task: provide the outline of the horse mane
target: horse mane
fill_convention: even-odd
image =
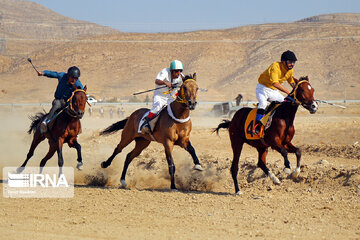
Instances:
[[[186,75],[183,80],[183,82],[189,79],[193,79],[193,75],[189,74],[190,75]]]
[[[43,113],[41,112],[36,113],[34,116],[29,116],[29,119],[32,121],[30,127],[28,131],[28,134],[32,134],[30,133],[35,132],[36,128],[40,122],[42,122],[44,118],[45,118],[47,114],[45,110],[42,111],[44,111]]]
[[[299,81],[307,80],[308,82],[308,76],[303,76],[299,78]]]

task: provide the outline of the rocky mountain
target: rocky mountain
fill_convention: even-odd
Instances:
[[[114,98],[126,101],[135,92],[153,88],[155,76],[162,68],[167,67],[174,58],[183,61],[186,73],[197,72],[200,87],[209,91],[199,93],[199,101],[212,101],[233,100],[240,92],[246,100],[255,100],[255,90],[258,76],[273,62],[279,60],[282,52],[289,49],[295,52],[299,60],[295,66],[295,77],[308,75],[313,86],[316,90],[315,94],[317,99],[359,99],[360,82],[359,77],[360,71],[358,67],[360,44],[360,29],[359,22],[360,14],[332,14],[317,16],[291,23],[252,25],[229,29],[209,31],[199,31],[180,33],[166,33],[146,34],[117,32],[112,34],[98,35],[89,34],[76,38],[51,37],[47,38],[34,37],[30,42],[18,40],[25,35],[20,32],[6,38],[6,52],[0,55],[0,76],[1,88],[7,92],[0,95],[0,102],[34,102],[51,101],[56,85],[56,80],[38,77],[26,60],[29,55],[40,70],[66,71],[69,66],[78,65],[82,72],[81,81],[88,86],[88,91],[99,98]],[[52,19],[53,13],[43,19]],[[139,95],[140,100],[146,96]]]

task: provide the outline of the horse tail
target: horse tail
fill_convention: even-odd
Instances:
[[[101,132],[100,131],[100,135],[108,135],[113,133],[124,128],[125,125],[128,120],[128,118],[125,119],[120,121],[119,121],[111,125]]]
[[[29,116],[29,119],[32,121],[29,129],[27,132],[29,133],[27,134],[30,134],[35,131],[39,123],[43,121],[43,120],[46,116],[47,114],[44,109],[44,113],[39,112],[33,116]]]
[[[230,121],[228,120],[223,120],[223,122],[219,124],[217,128],[213,129],[213,133],[214,132],[218,133],[216,134],[219,135],[219,129],[224,128],[228,129],[230,124]]]

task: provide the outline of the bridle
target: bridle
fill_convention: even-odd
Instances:
[[[296,85],[291,93],[286,97],[285,101],[288,100],[289,100],[294,104],[301,105],[305,108],[311,112],[309,113],[315,113],[317,110],[318,105],[317,105],[316,101],[311,101],[310,103],[306,103],[302,101],[301,101],[296,97],[298,88],[300,85],[301,84],[306,82],[311,86],[308,80],[300,80]]]
[[[185,82],[190,81],[197,82],[193,79],[188,79],[184,81],[179,91],[179,93],[176,99],[176,101],[180,103],[184,103],[188,105],[188,101],[189,102],[186,98],[184,89],[183,84],[184,86]],[[195,94],[195,99],[196,101],[196,97],[197,97]]]
[[[309,83],[309,81],[307,80],[302,80],[298,82],[291,93],[290,92],[289,96],[292,95],[294,96],[292,97],[295,103],[299,105],[304,103],[302,103],[302,102],[298,100],[296,96],[297,90],[300,84],[304,83],[305,82]]]
[[[76,89],[72,94],[70,98],[66,101],[69,103],[66,113],[72,117],[76,117],[81,119],[83,117],[84,113],[85,112],[79,112],[74,110],[72,102],[72,100],[75,95],[75,93],[79,92],[83,92],[85,95],[86,97],[86,91],[82,89]]]

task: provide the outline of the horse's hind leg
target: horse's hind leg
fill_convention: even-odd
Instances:
[[[43,141],[45,138],[42,134],[35,132],[30,148],[28,153],[27,154],[26,160],[24,162],[18,169],[17,167],[17,172],[20,173],[22,172],[27,164],[28,160],[33,156],[35,150],[39,143]]]
[[[128,167],[131,162],[135,157],[139,156],[144,149],[152,142],[143,138],[136,138],[135,141],[136,142],[135,147],[131,152],[127,154],[122,173],[120,181],[123,187],[126,187],[126,183],[125,178]]]
[[[280,182],[278,178],[267,168],[266,163],[266,158],[268,151],[268,149],[266,148],[257,148],[258,154],[258,167],[260,167],[264,172],[267,176],[269,176],[272,181],[276,184],[280,184]]]
[[[231,173],[234,184],[235,190],[235,194],[239,195],[242,194],[239,188],[237,177],[239,168],[239,161],[240,157],[244,142],[243,142],[237,138],[230,138],[231,140],[231,144],[233,152],[233,159],[231,167]]]
[[[49,159],[53,156],[57,149],[57,148],[56,144],[52,143],[51,145],[51,142],[49,148],[48,152],[45,157],[41,160],[40,165],[40,173],[42,173],[43,169],[43,168]]]
[[[300,171],[301,157],[301,150],[293,145],[290,141],[289,143],[285,145],[285,147],[289,153],[295,153],[297,160],[297,164],[296,168],[291,174],[292,177],[295,178],[299,175]]]
[[[195,163],[194,169],[199,171],[203,171],[203,169],[196,154],[195,150],[191,144],[191,143],[189,140],[188,143],[186,147],[185,146],[185,150],[189,152],[193,159],[194,165]]]
[[[124,148],[134,140],[130,133],[125,134],[126,130],[125,128],[122,133],[121,140],[120,142],[114,150],[112,155],[105,161],[102,162],[101,165],[102,168],[106,168],[111,165],[112,162],[116,155],[121,152],[123,148]]]

